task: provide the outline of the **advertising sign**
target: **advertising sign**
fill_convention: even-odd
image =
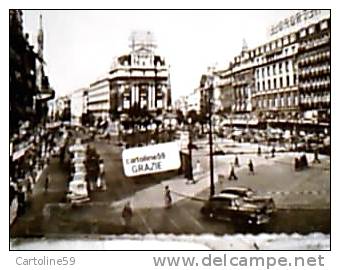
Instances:
[[[175,170],[179,168],[181,164],[178,144],[175,142],[170,142],[168,143],[164,143],[142,147],[133,148],[125,149],[122,153],[123,166],[124,170],[124,174],[128,177],[151,174],[173,170]]]

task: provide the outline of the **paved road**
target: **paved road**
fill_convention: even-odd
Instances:
[[[134,214],[130,228],[125,227],[121,218],[121,207],[112,207],[111,202],[116,201],[133,196],[137,192],[158,184],[161,180],[171,175],[141,177],[137,179],[127,178],[123,175],[122,165],[120,160],[121,152],[120,148],[114,144],[97,141],[94,144],[105,162],[106,178],[108,190],[104,192],[91,192],[91,203],[76,207],[65,204],[57,204],[63,201],[66,185],[67,173],[57,160],[52,160],[51,165],[48,169],[53,179],[50,190],[47,194],[43,193],[43,181],[39,181],[35,189],[34,200],[25,214],[17,219],[11,229],[11,237],[30,236],[36,236],[52,234],[59,234],[94,233],[98,234],[147,233],[198,234],[207,233],[222,234],[271,232],[280,233],[291,233],[296,232],[304,234],[312,232],[319,232],[330,233],[330,211],[325,200],[324,196],[312,200],[316,205],[321,203],[327,206],[314,209],[279,210],[270,223],[264,226],[255,229],[250,227],[241,228],[232,224],[205,219],[200,214],[201,202],[186,199],[178,202],[170,209],[159,208],[143,209],[134,209]],[[275,165],[275,173],[268,169],[268,165],[260,165],[264,157],[257,158],[253,157],[255,162],[257,175],[248,177],[246,167],[237,170],[240,178],[240,183],[265,191],[269,181],[277,181],[277,190],[283,185],[290,185],[289,190],[295,191],[307,189],[315,186],[315,181],[322,181],[315,176],[320,175],[320,168],[312,167],[310,173],[297,175],[293,171],[289,177],[281,172],[290,165],[285,163]],[[223,163],[228,164],[234,157],[217,157],[215,163],[217,167]],[[299,203],[304,203],[303,196],[296,194],[285,198],[278,194],[283,202],[294,199],[300,198]],[[200,192],[199,196],[208,197],[209,189]],[[249,156],[240,157],[241,164],[246,164]],[[206,170],[207,158],[202,157],[202,167]],[[327,184],[319,182],[320,187],[327,189]],[[226,182],[227,185],[239,185],[239,183]],[[217,185],[217,190],[222,188],[223,184]],[[198,152],[194,159],[200,158]],[[322,173],[328,172],[322,169]],[[277,176],[282,174],[281,179]]]

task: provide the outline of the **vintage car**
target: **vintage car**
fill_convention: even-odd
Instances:
[[[76,172],[73,177],[71,182],[69,184],[69,188],[66,197],[68,201],[74,204],[81,203],[89,201],[87,185],[86,178],[86,173],[82,172]]]
[[[260,205],[245,201],[242,197],[236,195],[230,194],[219,194],[210,198],[204,205],[201,209],[201,213],[206,217],[212,218],[218,220],[229,221],[236,224],[242,224],[259,225],[267,223],[270,221],[270,214],[265,206],[260,206]]]
[[[256,192],[250,188],[244,187],[230,187],[223,189],[220,194],[231,194],[239,196],[243,198],[245,202],[249,202],[262,206],[266,207],[268,213],[272,214],[272,213],[276,211],[276,206],[274,201],[272,197],[268,196],[260,196],[256,195]]]

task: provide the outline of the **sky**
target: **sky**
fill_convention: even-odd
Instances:
[[[209,66],[216,65],[220,68],[226,67],[233,57],[240,53],[244,38],[250,49],[268,40],[268,28],[282,19],[297,12],[292,10],[248,10],[183,11],[173,10],[142,11],[138,10],[84,10],[80,11],[60,10],[23,10],[24,31],[30,34],[30,44],[36,44],[36,39],[39,26],[39,14],[43,15],[44,45],[44,57],[47,64],[45,72],[49,77],[51,86],[55,89],[57,96],[68,94],[77,89],[88,86],[92,81],[109,71],[114,57],[129,52],[128,39],[132,30],[148,30],[153,32],[158,46],[157,53],[164,57],[170,68],[172,95],[174,101],[180,96],[189,94],[198,86],[201,75],[206,72]]]

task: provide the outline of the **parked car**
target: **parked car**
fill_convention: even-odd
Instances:
[[[259,225],[267,223],[270,221],[270,214],[265,206],[245,200],[241,197],[236,195],[230,194],[219,194],[210,198],[204,205],[201,209],[201,213],[206,217],[207,217],[219,220],[228,221],[238,224],[244,224]]]
[[[236,195],[243,198],[245,202],[250,202],[256,204],[257,204],[262,207],[262,206],[266,207],[268,213],[272,214],[272,213],[276,211],[276,208],[275,203],[272,197],[268,196],[258,196],[255,191],[250,188],[244,187],[229,187],[223,190],[222,189],[221,194],[231,194]]]

